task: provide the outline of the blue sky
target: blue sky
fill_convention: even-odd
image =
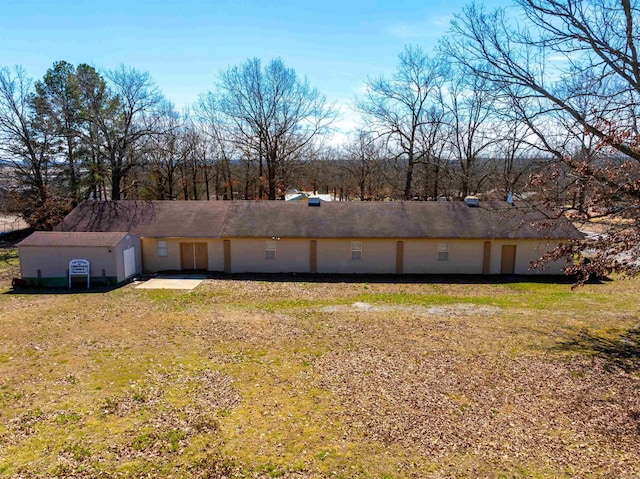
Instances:
[[[394,70],[398,55],[407,44],[419,45],[428,52],[432,50],[438,38],[446,32],[450,19],[469,1],[455,0],[440,2],[408,0],[372,1],[354,0],[308,2],[303,0],[271,2],[252,0],[223,1],[189,0],[115,0],[105,1],[73,0],[2,0],[0,11],[0,66],[22,65],[33,78],[41,78],[54,61],[65,60],[73,64],[88,63],[100,69],[109,69],[124,64],[150,73],[166,97],[179,108],[194,102],[200,94],[212,89],[220,70],[254,57],[267,61],[278,56],[300,76],[304,76],[332,102],[346,107],[360,91],[367,77],[388,74]],[[509,0],[490,0],[489,5],[507,4]]]

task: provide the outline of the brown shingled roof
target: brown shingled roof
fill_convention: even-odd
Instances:
[[[160,201],[121,200],[117,201],[86,201],[77,206],[55,230],[62,231],[127,231],[143,237],[219,237],[225,216],[231,203],[220,201]]]
[[[480,207],[469,207],[463,202],[322,202],[320,207],[310,207],[305,203],[295,202],[287,203],[276,201],[248,201],[235,203],[228,215],[222,233],[222,237],[274,237],[345,238],[511,238],[525,239],[552,238],[564,239],[582,237],[573,225],[564,219],[543,223],[544,215],[538,212],[526,212],[502,202],[483,203]]]
[[[261,201],[132,201],[123,200],[103,202],[89,201],[81,203],[58,227],[57,231],[127,231],[145,237],[207,237],[212,238],[257,237],[324,238],[458,238],[532,239],[543,238],[557,239],[580,238],[580,233],[567,220],[545,221],[541,213],[524,211],[502,202],[481,203],[481,207],[469,207],[463,202],[322,202],[320,206],[308,206],[306,202]]]
[[[130,233],[124,232],[61,232],[39,231],[33,233],[18,244],[18,246],[58,246],[81,247],[114,247]]]

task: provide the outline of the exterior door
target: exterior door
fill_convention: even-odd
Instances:
[[[224,240],[224,272],[226,273],[230,273],[232,272],[231,267],[231,247],[230,240]]]
[[[207,243],[194,243],[195,257],[195,269],[204,270],[208,270],[208,250]]]
[[[192,270],[197,269],[208,270],[208,250],[207,243],[180,243],[181,257],[181,270]]]
[[[317,273],[317,244],[316,240],[311,240],[310,243],[310,273],[314,274]]]
[[[502,245],[501,264],[501,274],[514,274],[515,270],[516,249],[516,245]]]
[[[396,271],[395,269],[396,274],[404,274],[404,241],[397,241],[396,246]]]
[[[181,270],[187,270],[194,269],[194,243],[180,243],[181,255]]]
[[[124,279],[128,278],[136,273],[136,266],[135,247],[133,246],[123,251],[124,271]]]

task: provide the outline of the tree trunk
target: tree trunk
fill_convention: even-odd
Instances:
[[[276,198],[277,187],[276,180],[276,166],[277,162],[275,158],[271,157],[273,158],[267,159],[268,193],[268,200],[275,200]]]
[[[203,169],[203,176],[205,187],[205,192],[207,201],[211,200],[210,199],[209,175],[209,169],[207,164],[205,162]],[[217,194],[217,188],[216,191],[216,199],[218,199]]]
[[[121,181],[122,179],[120,175],[113,174],[112,176],[111,195],[111,199],[114,200],[120,200],[121,198]]]
[[[461,190],[462,196],[463,198],[469,195],[469,181],[467,177],[465,175],[462,179]]]
[[[198,200],[197,176],[197,170],[194,166],[193,170],[192,179],[192,188],[193,198],[194,200]]]
[[[260,152],[259,157],[259,173],[258,175],[259,179],[258,192],[258,199],[263,199],[264,192],[263,179],[263,163],[262,152]]]
[[[413,154],[409,154],[408,161],[406,173],[406,179],[404,191],[404,200],[410,200],[412,196],[411,195],[413,175],[414,165],[414,161]]]
[[[78,192],[77,181],[75,169],[75,165],[73,147],[73,140],[71,136],[67,136],[68,159],[70,172],[70,184],[71,196],[73,201],[74,207],[77,202],[79,197]]]

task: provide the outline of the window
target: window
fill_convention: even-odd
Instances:
[[[275,259],[276,257],[276,241],[271,240],[267,240],[266,242],[265,240],[265,259]]]
[[[362,258],[362,242],[358,241],[355,241],[351,243],[351,259],[354,260],[361,260]]]
[[[167,241],[162,240],[158,240],[157,245],[158,256],[161,257],[167,257],[168,255],[168,245]]]
[[[448,243],[438,243],[438,261],[448,261]]]

